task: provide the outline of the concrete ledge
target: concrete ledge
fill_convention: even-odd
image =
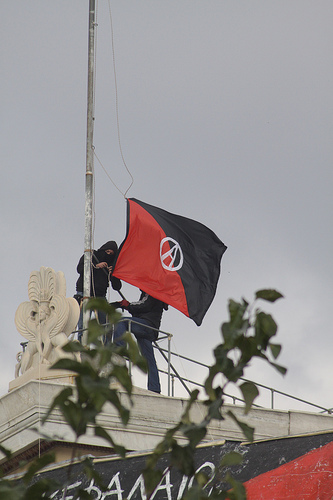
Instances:
[[[64,370],[58,370],[50,369],[50,365],[39,365],[38,367],[32,368],[27,371],[23,374],[13,380],[9,384],[9,391],[11,391],[30,381],[46,380],[50,380],[56,383],[69,384],[74,384],[74,375],[69,375],[69,372]]]
[[[59,411],[55,410],[46,424],[42,427],[40,423],[54,397],[67,385],[57,381],[32,380],[14,389],[0,399],[0,443],[15,453],[32,445],[39,438],[36,429],[58,441],[74,441],[74,435],[63,419]],[[183,413],[186,403],[185,399],[161,396],[142,389],[134,389],[130,422],[126,428],[122,425],[115,410],[110,404],[106,405],[99,418],[99,423],[109,431],[117,443],[122,444],[129,450],[134,451],[150,450],[159,442],[167,429],[175,425]],[[325,430],[333,430],[333,416],[312,413],[263,409],[253,409],[245,418],[241,406],[227,405],[224,411],[232,410],[237,418],[255,428],[255,439],[259,440],[318,432]],[[212,422],[204,442],[225,440],[245,441],[244,435],[232,419],[226,415],[225,420]],[[89,446],[105,446],[105,441],[95,437],[91,428],[88,433],[80,439],[80,443]],[[191,414],[192,419],[197,422],[201,421],[206,411],[205,406],[199,402],[194,405]],[[127,394],[120,390],[122,404],[128,404]]]

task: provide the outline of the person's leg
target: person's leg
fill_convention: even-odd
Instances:
[[[155,330],[151,330],[148,326],[149,326],[145,321],[137,318],[131,318],[140,324],[135,323],[131,323],[131,330],[137,340],[142,355],[146,358],[148,365],[148,385],[147,383],[148,390],[159,393],[161,392],[161,390],[158,370],[157,366],[152,343],[156,338],[156,334]]]
[[[97,311],[97,318],[99,325],[104,326],[106,330],[106,315],[104,311]],[[103,338],[103,344],[106,344],[107,342],[107,333],[105,333],[102,338]]]
[[[100,325],[104,326],[106,323],[106,315],[104,311],[97,311],[97,318]]]
[[[78,322],[77,326],[78,334],[78,339],[81,344],[82,337],[83,331],[82,333],[83,327],[83,304],[82,306],[83,293],[81,292],[77,292],[77,295],[82,297],[80,304],[80,313]]]
[[[82,343],[83,329],[83,306],[82,308],[81,306],[79,319],[77,327],[78,333],[78,339],[80,343]],[[90,317],[91,315],[91,311],[89,316]]]
[[[158,393],[162,392],[161,391],[159,376],[158,370],[154,354],[153,346],[151,341],[146,339],[137,337],[137,341],[142,355],[146,358],[148,365],[148,380],[147,384],[148,390]]]
[[[120,339],[128,329],[128,320],[131,318],[122,318],[122,320],[115,326],[113,334],[113,342],[117,345],[122,346],[126,345],[124,341]]]

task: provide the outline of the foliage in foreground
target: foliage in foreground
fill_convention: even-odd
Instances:
[[[234,452],[224,456],[219,469],[219,476],[223,478],[225,487],[206,489],[211,479],[200,472],[196,475],[194,459],[196,448],[206,436],[209,424],[214,420],[223,420],[227,417],[232,419],[241,430],[248,441],[253,441],[254,429],[241,420],[230,410],[225,410],[225,398],[227,389],[231,384],[238,388],[245,403],[244,414],[248,413],[259,393],[255,383],[243,380],[244,372],[254,358],[262,359],[284,375],[287,370],[276,363],[282,347],[271,341],[277,332],[277,326],[272,316],[256,306],[260,300],[274,302],[283,296],[275,290],[261,290],[256,293],[254,302],[250,305],[244,298],[239,302],[229,300],[229,320],[221,325],[222,342],[214,350],[215,360],[204,383],[206,398],[204,402],[206,413],[201,422],[196,423],[191,420],[191,409],[198,400],[199,391],[195,390],[191,393],[184,412],[176,426],[167,430],[163,438],[148,457],[143,471],[146,493],[148,500],[165,475],[158,467],[158,461],[166,453],[170,454],[169,470],[173,466],[183,474],[196,479],[183,497],[187,500],[197,500],[206,498],[240,500],[246,499],[246,491],[242,484],[234,480],[228,471],[231,466],[241,462],[241,456]],[[113,344],[103,345],[102,338],[105,330],[94,320],[89,322],[88,340],[89,349],[76,342],[69,342],[65,348],[66,352],[78,354],[81,361],[67,358],[59,360],[52,368],[68,370],[75,374],[75,387],[65,387],[51,404],[43,422],[48,419],[56,407],[76,436],[75,443],[87,432],[88,427],[93,430],[95,435],[105,440],[122,459],[127,451],[96,421],[106,403],[110,403],[117,411],[122,424],[126,426],[129,420],[132,390],[132,382],[126,366],[117,365],[115,354],[126,357],[143,372],[147,371],[146,361],[140,354],[136,343],[130,334],[126,334],[127,347],[117,347]],[[32,463],[21,480],[17,482],[5,478],[0,480],[0,500],[31,500],[48,499],[60,486],[50,479],[34,480],[35,474],[55,459],[52,455],[45,455]],[[90,309],[103,309],[109,316],[109,321],[114,325],[121,317],[106,301],[94,299],[87,304]],[[86,474],[105,490],[105,486],[89,461],[85,461]],[[124,406],[114,385],[110,386],[111,379],[118,381],[127,394],[129,404]],[[87,491],[79,490],[73,498],[89,499],[93,498]],[[186,444],[179,444],[179,436],[186,437]],[[62,484],[63,498],[66,498],[66,485]],[[68,485],[71,478],[71,467],[69,467],[67,481]],[[72,463],[77,451],[74,443]],[[0,448],[9,458],[11,452]],[[222,383],[216,383],[217,377]]]

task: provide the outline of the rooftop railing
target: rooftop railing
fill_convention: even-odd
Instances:
[[[147,326],[146,328],[156,331],[159,335],[157,340],[153,342],[153,346],[160,354],[166,365],[166,369],[158,368],[159,372],[167,375],[167,395],[175,398],[175,381],[177,380],[189,395],[192,392],[188,385],[204,388],[203,384],[193,380],[188,379],[181,375],[175,366],[173,359],[177,358],[199,367],[209,370],[210,366],[204,363],[176,353],[171,350],[171,342],[173,334]],[[255,382],[258,388],[269,393],[270,397],[270,409],[277,409],[275,403],[275,397],[278,395],[295,403],[300,403],[313,410],[329,414],[333,414],[333,408],[327,408],[290,394],[286,392],[279,390],[257,382]],[[231,399],[234,405],[244,403],[242,399],[230,394],[225,394],[225,396]],[[160,344],[165,341],[167,342],[167,348],[163,348]],[[131,324],[136,321],[129,319],[129,328],[131,331]],[[248,382],[249,380],[242,377],[240,380]],[[257,407],[264,407],[260,405],[253,405]]]
[[[180,374],[178,369],[175,366],[174,360],[178,359],[199,367],[209,370],[210,366],[201,362],[172,351],[171,346],[172,334],[149,326],[144,326],[158,333],[157,341],[153,341],[153,348],[160,353],[160,357],[165,363],[165,368],[158,367],[159,372],[167,376],[167,395],[170,397],[175,397],[175,382],[178,382],[189,395],[191,392],[189,385],[202,388],[205,386],[197,381],[189,379]],[[333,408],[327,408],[309,401],[290,394],[285,392],[254,381],[257,387],[269,394],[270,398],[269,409],[277,409],[275,399],[277,395],[287,399],[291,403],[300,403],[306,407],[324,414],[333,414]],[[225,394],[226,397],[230,398],[233,404],[243,404],[245,401],[231,394]],[[126,319],[129,325],[129,330],[131,333],[131,325],[134,323],[143,325],[127,317]],[[79,330],[77,330],[71,333],[70,339],[74,339]],[[28,342],[21,342],[23,352]],[[269,406],[259,405],[256,404],[255,407],[267,408]],[[167,345],[166,348],[159,345],[166,341]],[[247,382],[250,381],[245,378],[240,379]],[[129,367],[131,373],[131,364]]]

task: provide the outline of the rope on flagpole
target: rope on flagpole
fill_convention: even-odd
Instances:
[[[122,191],[113,180],[109,174],[99,158],[96,153],[95,148],[94,150],[94,155],[107,176],[113,185],[120,193],[125,198],[126,198],[126,194],[128,190],[125,192]]]
[[[111,37],[112,55],[114,75],[115,89],[116,118],[117,126],[118,140],[119,148],[123,164],[131,178],[131,182],[124,194],[125,199],[127,193],[134,183],[134,179],[128,167],[124,158],[121,142],[120,135],[119,114],[118,91],[117,78],[115,58],[114,37],[113,24],[112,19],[111,4],[110,0],[108,0],[109,13],[111,33]]]
[[[110,0],[108,2],[110,23],[111,39],[112,54],[113,68],[115,87],[115,101],[116,115],[117,133],[119,149],[122,161],[123,164],[131,179],[131,181],[124,193],[113,180],[107,171],[101,160],[99,158],[96,153],[95,146],[93,146],[93,153],[98,162],[113,185],[122,195],[125,199],[128,192],[132,186],[134,182],[134,178],[127,165],[124,157],[120,134],[119,106],[118,93],[118,88],[116,68],[115,57],[114,36],[112,16]],[[95,96],[94,98],[94,109],[95,107]],[[95,42],[97,47],[97,40],[96,42]],[[94,77],[96,79],[96,73]]]

